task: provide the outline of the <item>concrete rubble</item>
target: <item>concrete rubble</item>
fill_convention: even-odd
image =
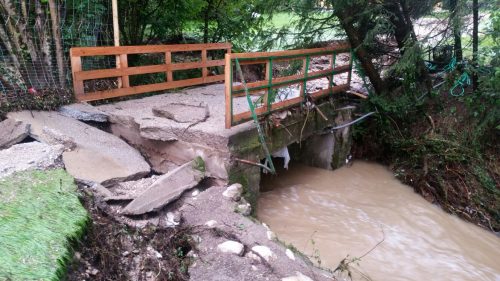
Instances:
[[[90,183],[100,183],[107,186],[120,181],[135,179],[142,177],[149,173],[150,167],[144,159],[141,154],[117,137],[57,112],[35,111],[22,111],[8,113],[8,118],[30,124],[30,136],[39,141],[49,143],[53,143],[58,142],[66,146],[67,150],[63,154],[63,161],[67,171],[79,181]]]
[[[197,162],[202,161],[199,157],[198,161],[195,160],[191,161],[164,175],[159,178],[147,189],[140,195],[126,206],[122,211],[123,214],[132,215],[138,215],[157,210],[180,197],[183,192],[196,186],[204,176],[204,170],[199,168]]]
[[[207,105],[193,105],[178,103],[171,103],[166,105],[153,107],[152,111],[155,116],[167,118],[179,123],[188,123],[192,124],[196,123],[203,122],[210,116],[209,110]]]
[[[58,110],[62,115],[82,121],[103,122],[108,122],[109,115],[105,113],[90,105],[86,103],[75,103],[68,105],[63,106]]]
[[[29,124],[23,123],[23,122],[10,119],[6,119],[0,123],[0,149],[4,149],[9,147],[22,141],[29,135]]]
[[[45,170],[51,168],[59,168],[63,167],[61,158],[64,148],[62,145],[50,145],[38,142],[28,142],[30,143],[25,143],[14,145],[7,149],[0,150],[0,178],[10,175],[14,173],[29,170]]]

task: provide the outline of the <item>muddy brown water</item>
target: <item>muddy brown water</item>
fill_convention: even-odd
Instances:
[[[308,255],[318,255],[322,266],[334,269],[348,254],[350,258],[361,257],[383,239],[383,242],[362,258],[359,264],[352,267],[353,280],[495,280],[500,280],[500,238],[491,233],[444,212],[440,208],[429,203],[407,186],[399,182],[387,168],[377,164],[356,161],[353,166],[330,171],[298,165],[291,165],[290,170],[283,172],[277,177],[265,178],[262,183],[262,192],[258,204],[258,218],[268,224],[281,240],[294,246]]]

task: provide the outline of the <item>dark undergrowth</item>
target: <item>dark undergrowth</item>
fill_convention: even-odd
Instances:
[[[54,110],[63,105],[74,102],[74,96],[71,90],[58,88],[42,89],[33,89],[33,88],[25,92],[20,92],[4,93],[0,94],[0,122],[4,119],[8,112],[23,110]]]
[[[498,127],[499,113],[497,94],[473,93],[469,91],[463,97],[455,97],[443,92],[421,98],[410,95],[396,94],[387,97],[373,96],[364,105],[366,111],[377,110],[379,114],[357,127],[354,136],[355,141],[354,156],[379,161],[389,165],[399,179],[413,188],[430,202],[437,203],[446,211],[494,232],[500,232],[500,167],[499,163],[500,147],[498,141],[500,134]]]
[[[190,259],[187,254],[192,249],[193,242],[191,236],[192,228],[160,228],[153,226],[148,226],[144,228],[133,228],[117,221],[100,209],[92,196],[85,194],[83,200],[85,206],[91,215],[92,222],[87,233],[77,247],[72,266],[68,270],[67,280],[176,280],[184,281],[189,279],[188,270]]]

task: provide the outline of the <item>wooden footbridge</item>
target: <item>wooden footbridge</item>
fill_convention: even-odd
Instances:
[[[308,99],[317,99],[348,90],[350,86],[353,60],[349,45],[345,43],[322,48],[269,52],[231,53],[231,43],[160,45],[107,47],[77,47],[70,50],[74,92],[78,101],[92,101],[147,93],[224,81],[225,85],[225,127],[229,128],[252,119],[252,111],[248,104],[238,107],[238,99],[242,99],[246,103],[245,95],[249,95],[254,107],[253,113],[259,117],[303,104]],[[85,70],[85,57],[116,56],[119,61],[117,68]],[[160,54],[164,63],[160,64],[128,67],[128,56],[136,54]],[[118,87],[101,91],[85,92],[86,81],[119,78]],[[136,75],[153,74],[165,72],[165,81],[146,85],[130,85],[130,77]],[[250,67],[262,70],[262,75],[250,81],[236,72],[238,64],[244,70]],[[201,69],[201,77],[175,80],[174,72],[193,69]],[[313,71],[311,67],[313,59],[321,57],[329,59],[329,68]],[[173,62],[173,54],[181,55],[184,54],[199,54],[200,60],[188,62]],[[323,79],[328,81],[326,87],[314,87],[314,82]],[[335,77],[346,73],[342,82],[336,82]],[[340,54],[344,56],[344,64],[339,64],[337,59]]]

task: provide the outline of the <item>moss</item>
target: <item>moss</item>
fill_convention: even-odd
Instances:
[[[203,175],[206,171],[206,168],[204,160],[199,156],[197,156],[193,161],[193,168],[203,173]]]

